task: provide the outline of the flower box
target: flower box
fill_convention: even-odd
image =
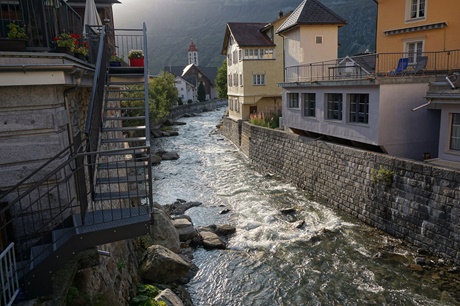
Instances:
[[[131,68],[132,67],[144,67],[144,58],[131,58],[129,60]]]

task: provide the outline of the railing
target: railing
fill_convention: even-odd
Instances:
[[[115,197],[105,202],[103,207],[93,201],[88,208],[82,207],[81,203],[89,203],[91,197],[88,191],[88,169],[99,167],[98,163],[90,164],[86,161],[94,161],[98,152],[84,152],[86,145],[84,140],[80,145],[77,139],[75,144],[65,149],[46,165],[29,175],[24,181],[34,183],[24,191],[20,183],[1,196],[0,201],[7,201],[8,205],[0,210],[0,237],[9,242],[16,242],[16,258],[21,264],[16,271],[20,277],[25,276],[31,268],[31,263],[43,258],[50,253],[54,245],[62,245],[70,237],[63,235],[56,238],[52,233],[60,230],[64,231],[70,227],[75,226],[73,216],[79,215],[82,219],[78,224],[84,226],[86,221],[92,224],[103,224],[114,220],[129,219],[133,217],[150,213],[149,207],[139,206],[133,209],[128,202]],[[118,173],[132,171],[136,173],[140,173],[146,170],[145,166],[137,165],[131,160],[120,160],[109,170]],[[132,208],[119,215],[108,214],[109,217],[103,220],[91,220],[87,218],[83,221],[83,209],[90,211],[98,211],[102,209],[112,212],[124,208]],[[129,149],[122,149],[103,151],[108,154],[119,154],[130,155],[134,158],[139,149],[144,149],[150,155],[150,147],[143,146]],[[151,195],[150,185],[139,185],[131,192],[134,198],[136,192],[141,199],[143,195],[142,190],[147,191]],[[32,255],[31,248],[35,250]]]
[[[120,57],[127,63],[129,62],[128,55],[130,50],[143,50],[144,54],[144,63],[148,63],[146,56],[147,56],[147,48],[146,29],[145,22],[142,30],[136,29],[116,29],[114,33],[114,52]]]
[[[0,37],[6,37],[8,32],[8,24],[12,22],[26,27],[26,31],[28,36],[27,50],[48,51],[55,48],[54,37],[56,37],[61,33],[70,33],[81,34],[83,27],[83,19],[63,0],[18,0],[14,1],[8,0],[0,0]]]
[[[452,70],[460,70],[460,50],[451,50],[449,51],[414,53],[391,53],[369,54],[357,56],[353,56],[325,61],[287,67],[285,69],[285,82],[305,82],[345,80],[373,78],[385,76],[402,76],[415,74],[414,68],[416,67],[417,59],[421,57],[427,57],[427,63],[422,72],[427,74],[438,73],[446,73]],[[409,58],[409,65],[407,69],[400,73],[394,73],[397,67],[400,58]]]
[[[0,255],[0,304],[3,305],[8,306],[12,305],[19,292],[19,287],[18,276],[16,272],[16,261],[14,253],[14,243],[11,243]]]

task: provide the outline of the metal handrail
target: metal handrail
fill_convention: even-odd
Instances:
[[[426,73],[446,73],[451,70],[460,70],[460,49],[444,51],[416,53],[403,52],[397,53],[375,53],[328,60],[327,61],[315,62],[298,65],[289,66],[285,68],[285,83],[298,82],[303,82],[326,81],[352,79],[362,79],[392,76],[392,71],[395,71],[399,58],[409,58],[409,67],[406,72],[393,75],[399,76],[407,74],[411,75],[416,73],[412,70],[416,65],[417,59],[421,57],[427,57],[427,64],[423,72]],[[351,63],[350,67],[345,63]]]
[[[16,266],[16,260],[14,254],[14,243],[11,243],[0,255],[0,283],[1,297],[3,297],[3,305],[9,306],[13,304],[16,298],[19,293],[19,287],[18,276]]]

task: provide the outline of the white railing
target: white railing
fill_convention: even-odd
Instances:
[[[16,266],[16,260],[14,254],[14,243],[11,243],[0,255],[0,286],[1,298],[2,302],[0,304],[8,306],[12,305],[15,299],[19,292],[19,286],[17,273]]]

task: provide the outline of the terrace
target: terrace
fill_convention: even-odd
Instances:
[[[285,70],[285,83],[303,83],[323,81],[332,81],[361,80],[394,77],[409,77],[419,75],[432,75],[449,74],[454,71],[460,71],[460,50],[452,50],[448,51],[415,53],[375,53],[356,56],[349,56],[342,58],[331,60],[286,67]]]

